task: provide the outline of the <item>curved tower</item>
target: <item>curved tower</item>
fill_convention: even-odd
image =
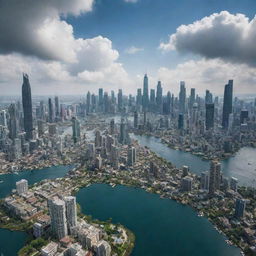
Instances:
[[[32,106],[31,89],[28,76],[27,74],[23,74],[22,96],[22,100],[24,116],[24,129],[26,133],[26,139],[28,140],[33,138],[33,123],[32,110]]]

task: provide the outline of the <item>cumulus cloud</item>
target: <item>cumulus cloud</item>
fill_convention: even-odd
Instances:
[[[255,86],[256,82],[255,71],[256,71],[254,67],[249,67],[245,64],[231,64],[226,62],[219,59],[208,60],[206,59],[199,60],[191,60],[184,63],[178,65],[174,69],[169,69],[165,67],[161,67],[158,71],[157,75],[160,80],[162,80],[166,90],[169,90],[177,95],[179,88],[179,81],[183,80],[186,81],[186,88],[196,88],[198,94],[204,94],[206,89],[210,89],[213,93],[223,95],[224,86],[229,79],[234,79],[234,92],[237,93],[243,93],[243,94],[255,92]]]
[[[128,54],[132,54],[130,55],[135,54],[144,50],[143,48],[139,48],[134,46],[132,46],[128,48],[124,51]]]
[[[92,8],[93,0],[54,0],[56,1],[48,0],[41,1],[29,0],[1,0],[0,5],[0,53],[5,54],[17,52],[38,57],[44,59],[61,60],[71,62],[76,62],[77,46],[80,43],[73,37],[73,27],[60,18],[63,16],[72,15],[78,15],[84,12],[89,12]]]
[[[27,72],[33,81],[38,93],[43,93],[47,85],[48,87],[47,93],[49,93],[50,86],[54,87],[57,84],[61,84],[65,91],[71,84],[76,85],[90,86],[101,83],[106,86],[114,86],[128,83],[129,79],[127,74],[122,65],[118,60],[119,54],[117,50],[113,49],[111,40],[105,37],[99,36],[92,38],[75,38],[72,25],[63,19],[70,14],[76,16],[92,10],[93,4],[93,0],[46,0],[42,1],[28,0],[3,0],[0,4],[0,88],[5,93],[10,93],[6,85],[16,87],[20,85],[20,79],[22,72]]]
[[[252,66],[256,65],[255,58],[256,60],[256,16],[251,20],[243,14],[237,14],[233,15],[226,11],[219,12],[221,13],[216,13],[188,25],[182,25],[176,29],[176,33],[170,35],[169,42],[160,44],[160,49],[165,50],[163,51],[176,50],[182,53],[190,52],[210,59],[219,58],[231,62],[244,63]]]

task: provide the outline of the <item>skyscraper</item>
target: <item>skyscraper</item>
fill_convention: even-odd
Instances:
[[[17,138],[18,130],[18,126],[17,113],[17,109],[15,104],[11,104],[8,109],[9,117],[8,127],[9,131],[9,138],[13,140],[16,138]]]
[[[226,129],[229,127],[229,116],[232,112],[232,108],[233,94],[233,80],[229,80],[228,84],[225,85],[224,96],[223,109],[222,126],[225,130]]]
[[[31,89],[29,81],[29,78],[27,74],[23,74],[22,96],[22,100],[24,116],[24,129],[26,133],[26,139],[28,140],[33,138],[33,125],[32,108],[32,104]]]
[[[55,99],[55,117],[58,118],[59,118],[60,114],[60,109],[59,100],[58,96],[55,96],[54,101]]]
[[[99,110],[102,111],[103,111],[103,89],[101,88],[99,88],[99,92],[97,93],[99,93],[98,98],[99,96]]]
[[[49,200],[48,205],[49,203],[49,209],[51,220],[51,225],[52,231],[57,238],[60,239],[64,237],[68,234],[67,229],[67,225],[66,210],[65,203],[63,200],[57,199],[53,199],[55,200]]]
[[[142,105],[142,92],[140,88],[138,89],[137,90],[136,104],[139,106]]]
[[[206,90],[205,103],[205,104],[209,104],[213,103],[213,98],[212,93],[208,90]]]
[[[48,100],[48,121],[49,123],[53,123],[54,122],[54,118],[53,105],[52,100],[50,97]]]
[[[221,165],[220,163],[216,161],[212,161],[211,164],[210,168],[209,185],[209,194],[212,195],[216,192],[215,191],[220,189],[221,175]]]
[[[1,110],[0,113],[0,125],[1,125],[6,127],[7,125],[6,111],[5,110]]]
[[[121,112],[123,107],[123,100],[122,89],[119,89],[118,92],[118,111]]]
[[[246,206],[246,201],[243,199],[236,199],[235,208],[235,217],[238,218],[242,218],[244,215],[245,210]]]
[[[147,74],[144,75],[143,88],[143,110],[147,110],[148,108],[149,100],[148,85],[148,79]]]
[[[178,129],[182,130],[183,128],[184,130],[184,116],[181,112],[178,117]]]
[[[129,166],[133,166],[136,161],[136,148],[134,147],[129,147],[128,149],[128,153],[127,162]]]
[[[206,130],[208,130],[214,127],[214,103],[207,103],[206,106],[206,116],[205,120]]]
[[[86,101],[86,110],[87,114],[91,112],[91,95],[89,91],[87,92]]]
[[[134,128],[138,128],[138,113],[136,110],[134,113]]]
[[[191,90],[189,100],[189,109],[192,110],[193,106],[193,105],[195,102],[195,88],[191,88]]]
[[[158,111],[161,113],[162,111],[162,105],[163,101],[162,96],[162,90],[161,81],[158,81],[157,88],[156,102]]]
[[[77,224],[77,214],[76,201],[76,197],[70,196],[68,196],[64,198],[65,203],[66,207],[66,212],[67,226],[69,233],[71,229],[71,228],[76,226]]]
[[[80,134],[80,124],[79,120],[76,119],[76,117],[73,117],[72,120],[72,125],[73,139],[75,144],[78,140],[79,140],[81,135]]]
[[[153,111],[155,110],[155,101],[156,103],[155,91],[156,90],[152,89],[150,91],[150,110]]]
[[[180,113],[184,113],[183,114],[185,113],[186,99],[186,93],[185,82],[183,81],[181,81],[180,84],[179,100],[179,109]]]

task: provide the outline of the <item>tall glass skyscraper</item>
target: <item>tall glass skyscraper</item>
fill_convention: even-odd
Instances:
[[[186,93],[185,82],[183,81],[181,81],[180,84],[179,100],[179,109],[180,113],[183,113],[184,115],[185,111],[186,107],[185,108],[186,104],[185,106],[186,102]]]
[[[29,81],[29,78],[27,74],[23,74],[22,96],[22,100],[24,116],[24,129],[26,133],[26,139],[28,140],[33,138],[33,125],[32,108],[32,104],[31,89]]]
[[[148,87],[148,78],[146,73],[144,77],[143,88],[143,110],[147,110],[149,102],[149,98]]]
[[[232,108],[233,94],[233,80],[229,80],[228,84],[225,85],[224,96],[223,109],[222,126],[225,129],[227,129],[229,125],[229,116],[232,112]]]

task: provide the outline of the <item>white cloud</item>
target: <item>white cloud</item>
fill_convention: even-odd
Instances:
[[[245,64],[230,64],[218,59],[210,60],[204,59],[195,61],[191,60],[177,66],[176,68],[170,69],[162,67],[158,70],[158,78],[163,82],[165,90],[169,90],[173,93],[177,94],[179,90],[179,81],[183,80],[186,81],[186,88],[196,88],[197,93],[204,94],[206,89],[210,89],[213,93],[223,95],[224,86],[229,79],[234,79],[234,92],[242,94],[256,92],[256,78],[255,76],[256,68],[252,67],[249,67]]]
[[[256,52],[256,17],[250,21],[244,14],[239,14],[233,15],[226,11],[219,12],[221,13],[216,13],[188,25],[182,25],[178,27],[175,34],[170,35],[169,42],[160,44],[160,49],[165,51],[174,50],[184,53],[189,52],[197,54],[210,59],[219,58],[230,62],[245,63],[249,65],[255,66]]]
[[[6,94],[15,92],[19,94],[21,83],[21,75],[23,71],[29,74],[32,82],[32,91],[45,94],[50,93],[55,90],[58,93],[62,93],[68,90],[72,87],[74,94],[83,87],[85,91],[90,88],[95,89],[95,84],[107,87],[120,87],[130,82],[129,78],[121,63],[118,62],[119,54],[117,50],[113,49],[111,40],[101,36],[86,39],[84,38],[75,38],[72,25],[63,20],[63,16],[72,15],[79,15],[92,9],[93,0],[46,0],[42,1],[28,0],[24,1],[16,0],[5,0],[0,2],[0,87],[1,93]],[[17,88],[12,90],[9,88]]]
[[[131,54],[135,54],[144,50],[143,48],[138,48],[134,46],[132,46],[128,48],[125,50],[125,53],[133,55]]]
[[[36,56],[43,59],[48,59],[65,61],[70,62],[76,62],[77,51],[76,53],[78,41],[74,38],[73,31],[73,27],[60,18],[63,16],[72,15],[78,15],[92,10],[93,0],[53,0],[55,1],[49,0],[40,1],[30,0],[23,1],[17,0],[4,0],[0,2],[0,53],[6,54],[16,52],[27,55]]]

